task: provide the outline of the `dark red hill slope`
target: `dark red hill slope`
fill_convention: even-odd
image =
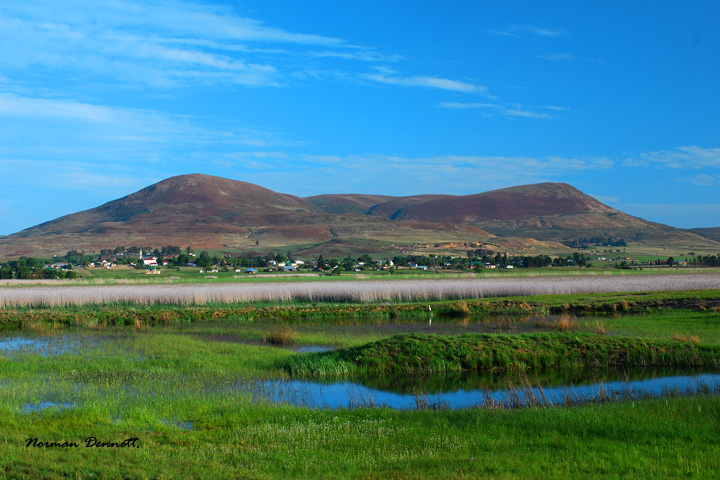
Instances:
[[[556,183],[544,183],[507,188],[479,194],[463,196],[444,196],[401,208],[393,214],[396,220],[433,221],[448,221],[458,223],[471,223],[526,218],[531,217],[594,213],[618,212],[569,185]]]
[[[513,237],[530,246],[535,239],[553,242],[596,237],[623,238],[627,241],[685,246],[694,249],[706,244],[713,248],[717,242],[692,233],[630,216],[609,207],[566,184],[548,183],[515,187],[468,196],[426,195],[399,197],[354,194],[316,196],[305,199],[276,192],[250,183],[206,175],[194,174],[173,177],[96,208],[58,218],[0,239],[0,257],[63,255],[69,250],[97,252],[101,249],[137,245],[158,247],[166,245],[191,246],[195,248],[245,250],[283,248],[293,246],[321,250],[328,245],[354,245],[363,250],[391,252],[398,245],[443,243],[457,245],[468,245],[491,241],[494,236]]]

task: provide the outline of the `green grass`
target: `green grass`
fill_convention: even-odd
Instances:
[[[587,331],[596,331],[599,325],[605,329],[608,335],[617,336],[640,337],[652,338],[662,340],[670,340],[677,336],[696,337],[701,344],[714,345],[720,345],[720,312],[709,312],[676,310],[672,311],[655,312],[639,315],[629,315],[609,316],[602,318],[578,318],[579,329]]]
[[[326,352],[290,357],[284,366],[292,375],[341,375],[351,373],[368,373],[399,372],[411,374],[451,371],[513,371],[579,368],[628,368],[649,366],[696,367],[720,367],[720,346],[703,346],[675,341],[663,341],[638,338],[612,337],[582,333],[545,333],[541,334],[510,335],[467,334],[458,336],[429,335],[425,334],[399,335],[361,346]]]
[[[529,349],[540,362],[563,350],[571,359],[586,361],[590,351],[611,357],[624,349],[627,357],[672,347],[672,351],[713,351],[720,348],[718,311],[682,308],[706,305],[719,296],[717,291],[620,295],[610,294],[511,298],[432,304],[434,315],[441,313],[461,328],[464,314],[552,311],[604,311],[609,304],[649,313],[621,316],[577,317],[577,332],[522,335],[458,336],[416,337],[394,337],[374,323],[427,319],[427,303],[396,305],[244,305],[184,307],[87,306],[64,309],[20,309],[0,312],[0,319],[10,328],[3,334],[63,343],[63,335],[81,335],[88,340],[42,355],[30,348],[0,355],[0,478],[393,478],[717,478],[720,474],[720,402],[716,396],[679,397],[545,409],[430,411],[395,411],[384,409],[313,410],[252,401],[254,380],[286,377],[283,364],[316,357],[262,344],[262,335],[274,328],[290,328],[298,345],[338,345],[349,349],[337,353],[360,352],[381,364],[412,365],[416,357],[456,359],[479,338],[495,338],[498,363],[514,364],[511,355]],[[116,442],[137,436],[139,448],[93,449],[82,447],[84,437]],[[81,448],[26,448],[26,439],[35,437],[42,441],[75,441]],[[674,335],[698,336],[701,344],[670,342]],[[597,328],[602,321],[607,336],[585,334]],[[485,322],[505,325],[506,318],[491,316]],[[57,404],[38,411],[27,410],[44,402]],[[536,348],[547,338],[547,348]],[[534,359],[520,360],[528,367]]]
[[[720,470],[720,444],[716,436],[720,425],[720,402],[714,397],[671,398],[619,404],[586,405],[579,407],[519,410],[392,411],[387,409],[311,410],[253,403],[246,391],[230,387],[254,377],[281,374],[274,366],[295,355],[282,349],[230,343],[208,343],[182,332],[149,331],[139,334],[120,330],[96,333],[99,344],[83,345],[60,356],[41,356],[27,353],[3,357],[0,372],[0,475],[12,478],[208,478],[416,478],[475,478],[492,475],[507,478],[543,478],[563,476],[645,478],[650,474],[664,478],[713,478]],[[115,443],[137,436],[139,448],[91,449],[82,446],[88,436]],[[41,449],[24,447],[27,437],[41,440],[79,442],[78,449]],[[75,404],[75,408],[50,408],[34,413],[22,413],[22,406],[51,400]],[[113,342],[101,340],[110,332]]]
[[[240,410],[226,406],[208,407],[196,415],[215,419],[195,422],[192,432],[157,422],[150,427],[126,421],[111,424],[95,418],[82,418],[81,412],[39,416],[31,420],[5,415],[0,420],[0,462],[7,477],[158,478],[314,478],[583,478],[716,478],[720,470],[720,446],[716,437],[720,424],[720,403],[715,398],[695,397],[559,409],[538,409],[514,411],[423,411],[355,410],[310,412],[302,409],[243,406]],[[37,436],[41,439],[79,441],[89,435],[116,441],[138,436],[138,449],[29,449],[24,447],[24,438]]]
[[[429,306],[435,317],[457,318],[496,315],[536,315],[570,313],[577,315],[608,315],[685,310],[720,312],[720,290],[699,290],[640,293],[606,293],[503,297],[479,299],[413,302],[351,303],[294,302],[287,304],[260,302],[249,304],[226,304],[222,303],[183,306],[158,304],[152,305],[118,304],[57,307],[21,307],[0,309],[0,328],[40,330],[79,326],[95,328],[108,326],[127,325],[141,327],[225,319],[241,322],[252,322],[276,319],[291,321],[308,321],[331,324],[348,320],[373,322],[379,319],[429,318]]]

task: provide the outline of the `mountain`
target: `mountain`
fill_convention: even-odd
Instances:
[[[372,206],[389,201],[395,197],[376,195],[350,194],[327,194],[308,197],[305,199],[328,213],[339,214],[347,214],[351,213],[358,214],[366,214]]]
[[[688,244],[703,243],[696,235],[689,235],[682,230],[631,216],[612,208],[585,194],[570,185],[561,183],[542,183],[507,188],[478,194],[462,196],[444,195],[424,195],[409,197],[397,197],[369,208],[366,214],[381,216],[398,222],[449,222],[453,224],[473,225],[501,237],[528,237],[539,240],[568,242],[593,238],[674,244],[688,242]]]
[[[532,252],[568,249],[559,243],[596,237],[672,245],[680,244],[693,248],[720,246],[717,242],[693,233],[630,216],[605,205],[567,184],[549,183],[520,186],[473,195],[422,195],[403,197],[355,194],[330,194],[303,198],[276,192],[254,184],[201,174],[173,177],[96,208],[58,218],[0,239],[0,257],[63,255],[70,250],[94,252],[118,246],[191,246],[196,249],[247,250],[291,249],[308,253],[321,252],[338,255],[348,253],[393,252],[400,248],[465,250],[487,245],[496,250]]]
[[[720,227],[711,227],[709,228],[693,228],[688,230],[692,232],[713,240],[720,242]]]

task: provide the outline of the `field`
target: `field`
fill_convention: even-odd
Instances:
[[[316,409],[273,402],[259,380],[289,380],[292,365],[335,355],[364,369],[408,371],[408,365],[484,369],[523,370],[554,369],[560,361],[577,370],[593,352],[596,364],[633,358],[647,367],[661,362],[677,365],[702,361],[716,369],[720,356],[720,287],[716,274],[662,275],[461,278],[389,280],[203,283],[171,285],[18,285],[1,288],[0,325],[0,478],[551,478],[562,477],[595,478],[717,478],[720,473],[720,405],[715,384],[695,394],[584,403],[562,407],[507,408],[500,405],[453,410],[419,400],[411,410],[370,407],[368,399],[361,399],[350,409]],[[338,347],[333,353],[297,353],[296,347]],[[493,355],[471,357],[468,348]]]

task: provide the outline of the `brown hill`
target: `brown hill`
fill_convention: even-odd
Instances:
[[[69,215],[36,226],[15,234],[19,238],[42,234],[75,232],[80,233],[103,233],[108,230],[134,228],[148,229],[158,225],[171,225],[181,232],[198,223],[211,224],[217,222],[225,222],[230,225],[239,223],[274,223],[282,218],[285,222],[296,223],[306,215],[324,213],[320,209],[300,198],[275,192],[253,184],[205,175],[196,174],[173,177],[143,189],[135,193],[93,209]]]
[[[446,222],[456,224],[466,224],[473,225],[500,236],[522,236],[547,241],[569,241],[596,238],[624,239],[628,241],[657,243],[697,245],[706,243],[696,236],[679,229],[633,217],[608,206],[567,184],[559,183],[543,183],[513,187],[468,196],[442,196],[426,201],[417,201],[418,197],[413,197],[413,202],[390,213],[391,209],[371,208],[372,213],[384,213],[386,217],[398,221]],[[397,206],[401,200],[393,200]]]
[[[367,213],[370,215],[375,215],[380,216],[394,220],[398,219],[402,212],[413,206],[424,205],[435,200],[444,199],[450,197],[449,195],[439,195],[427,194],[423,195],[400,197],[396,197],[389,201],[372,206]],[[416,220],[423,221],[436,221],[434,220],[428,220],[429,217],[418,217]],[[409,218],[407,220],[415,220]],[[445,220],[438,220],[444,222]]]
[[[519,186],[479,194],[463,196],[444,196],[404,207],[394,213],[394,218],[398,220],[433,221],[448,221],[456,223],[475,223],[487,221],[493,222],[526,218],[591,213],[606,213],[615,211],[567,184],[543,183],[543,184]]]
[[[306,200],[322,209],[327,213],[340,214],[365,214],[375,205],[389,201],[396,197],[377,195],[349,194],[326,194],[317,196],[305,197]]]
[[[171,178],[99,207],[59,218],[0,239],[0,257],[63,255],[70,250],[94,252],[118,246],[191,246],[196,249],[259,250],[290,248],[312,252],[330,248],[343,252],[393,252],[413,244],[419,249],[454,249],[458,251],[484,244],[505,245],[527,253],[564,248],[556,242],[596,237],[624,238],[628,241],[674,245],[685,245],[689,248],[720,247],[718,243],[695,234],[630,216],[609,207],[566,184],[528,185],[468,196],[426,195],[399,197],[354,194],[314,196],[305,199],[280,193],[249,183],[195,173]]]
[[[58,218],[0,239],[0,257],[64,255],[69,250],[96,252],[102,249],[133,245],[157,247],[167,245],[191,246],[197,249],[249,250],[314,245],[319,248],[328,243],[341,241],[352,245],[367,244],[372,248],[388,251],[394,243],[409,244],[415,242],[480,242],[492,236],[476,227],[416,222],[396,223],[384,218],[351,213],[328,213],[306,199],[280,193],[249,183],[205,175],[196,174],[173,177],[96,208]],[[359,205],[385,201],[393,197],[348,195],[347,199]]]
[[[698,228],[688,229],[692,232],[698,234],[702,236],[716,241],[720,241],[720,227],[711,227],[709,228]]]
[[[173,177],[96,208],[65,216],[30,228],[0,240],[0,251],[7,256],[38,254],[61,254],[71,249],[96,251],[115,245],[152,245],[156,246],[183,243],[209,248],[215,248],[226,243],[229,237],[249,238],[252,234],[252,225],[296,225],[306,223],[306,217],[327,216],[322,210],[301,198],[276,192],[253,184],[200,174]]]

